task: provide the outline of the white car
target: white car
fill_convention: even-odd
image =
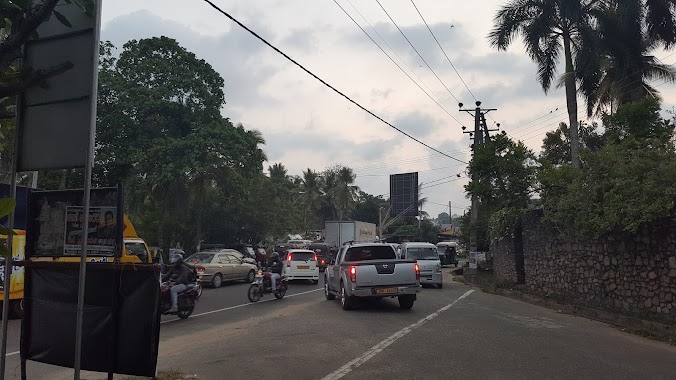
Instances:
[[[285,252],[283,259],[285,263],[285,267],[284,272],[289,280],[296,280],[303,279],[312,281],[314,285],[317,284],[319,280],[319,268],[317,264],[317,257],[315,252],[307,249],[293,249]]]

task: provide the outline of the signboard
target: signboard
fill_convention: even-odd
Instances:
[[[82,223],[84,219],[82,203],[83,199],[83,190],[60,190],[58,191],[32,191],[28,203],[26,251],[27,259],[31,257],[78,257],[81,249]],[[117,188],[99,188],[91,190],[91,205],[89,215],[88,248],[88,256],[97,256],[118,257],[121,253],[124,217],[122,213],[122,191]]]
[[[469,268],[472,269],[477,269],[478,257],[478,252],[474,251],[472,252],[470,252],[469,261]]]
[[[89,210],[89,223],[87,256],[110,256],[114,255],[117,229],[117,211],[116,207],[91,207]],[[69,206],[66,211],[64,254],[65,256],[78,255],[80,254],[82,242],[82,230],[84,218],[83,212],[83,208],[78,206]]]
[[[391,217],[406,216],[413,217],[418,216],[418,175],[417,171],[412,173],[396,174],[390,176],[390,191]]]
[[[21,172],[43,169],[84,167],[87,161],[87,148],[90,144],[90,136],[95,114],[99,35],[97,21],[97,17],[100,12],[100,1],[95,1],[96,9],[88,14],[72,0],[60,0],[55,8],[69,21],[70,27],[63,24],[53,15],[38,27],[36,36],[25,43],[23,66],[34,71],[47,70],[57,67],[64,68],[64,72],[45,80],[45,85],[31,87],[23,93],[19,102],[19,124],[17,128],[19,135],[19,144],[17,170]],[[43,1],[31,0],[35,6]]]

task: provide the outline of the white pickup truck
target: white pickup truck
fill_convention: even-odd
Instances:
[[[389,244],[377,243],[345,244],[330,263],[325,272],[324,281],[325,299],[332,300],[340,296],[342,308],[348,311],[355,306],[356,298],[368,298],[397,297],[401,308],[406,309],[412,308],[420,288],[420,268],[414,260],[397,260],[395,251]]]

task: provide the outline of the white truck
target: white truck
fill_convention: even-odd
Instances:
[[[374,242],[376,239],[376,224],[358,221],[327,221],[325,225],[326,229],[326,234],[325,243],[333,250],[338,250],[345,242]]]

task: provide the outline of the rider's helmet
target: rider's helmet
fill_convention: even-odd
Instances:
[[[279,253],[275,251],[270,255],[270,261],[275,262],[279,260]]]
[[[177,267],[183,264],[183,257],[179,254],[175,254],[170,257],[170,263]]]

